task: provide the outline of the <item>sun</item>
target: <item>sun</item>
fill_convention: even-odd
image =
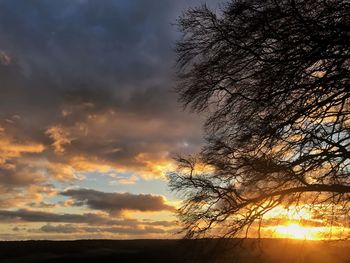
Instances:
[[[319,239],[319,234],[321,231],[319,228],[315,227],[305,227],[295,223],[291,223],[287,225],[279,225],[275,227],[274,228],[274,232],[275,231],[278,237],[287,238],[299,239],[303,239],[310,240]]]

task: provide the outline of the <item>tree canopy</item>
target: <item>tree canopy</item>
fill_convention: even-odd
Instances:
[[[235,236],[255,222],[260,222],[266,213],[277,206],[292,207],[302,204],[314,209],[313,217],[322,217],[325,223],[343,223],[349,220],[350,180],[350,2],[346,0],[235,0],[222,5],[220,10],[213,11],[205,5],[187,10],[179,19],[178,23],[182,36],[177,45],[179,72],[178,90],[181,102],[186,106],[207,117],[205,125],[206,143],[201,152],[194,156],[178,157],[179,169],[169,175],[171,188],[183,194],[184,203],[179,213],[188,237],[196,237],[207,234],[215,227],[221,227],[220,236]]]

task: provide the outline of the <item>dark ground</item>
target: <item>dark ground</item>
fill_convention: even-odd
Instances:
[[[296,263],[300,262],[315,263],[350,263],[350,242],[322,242],[314,241],[280,240],[266,239],[259,242],[255,240],[245,240],[242,246],[234,245],[240,240],[221,241],[209,240],[107,240],[50,241],[20,241],[0,242],[0,262],[3,263],[23,262],[27,263],[34,262],[61,262],[100,262],[164,262],[168,263],[179,262],[242,262],[246,263],[253,262],[273,263],[278,262],[287,263],[291,262]]]

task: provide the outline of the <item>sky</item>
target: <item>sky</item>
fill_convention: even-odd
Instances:
[[[28,0],[0,0],[0,216],[0,240],[21,239],[59,239],[104,238],[132,239],[137,238],[174,238],[179,228],[174,211],[179,205],[179,197],[169,191],[165,174],[175,168],[173,158],[177,154],[188,154],[197,152],[201,147],[203,136],[200,117],[183,109],[174,90],[176,84],[175,43],[179,36],[176,25],[176,19],[186,8],[200,5],[201,0],[54,0],[50,1]]]

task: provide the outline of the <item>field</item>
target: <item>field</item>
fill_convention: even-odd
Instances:
[[[259,262],[268,263],[273,262],[296,263],[300,262],[311,263],[350,263],[350,242],[341,241],[333,242],[307,241],[282,239],[278,240],[268,239],[258,241],[250,239],[243,242],[238,242],[241,240],[227,240],[223,241],[211,240],[88,240],[66,241],[12,241],[8,242],[4,241],[0,242],[0,262],[5,263],[23,262],[27,263],[34,262],[87,262],[164,262],[168,263],[179,262]]]

